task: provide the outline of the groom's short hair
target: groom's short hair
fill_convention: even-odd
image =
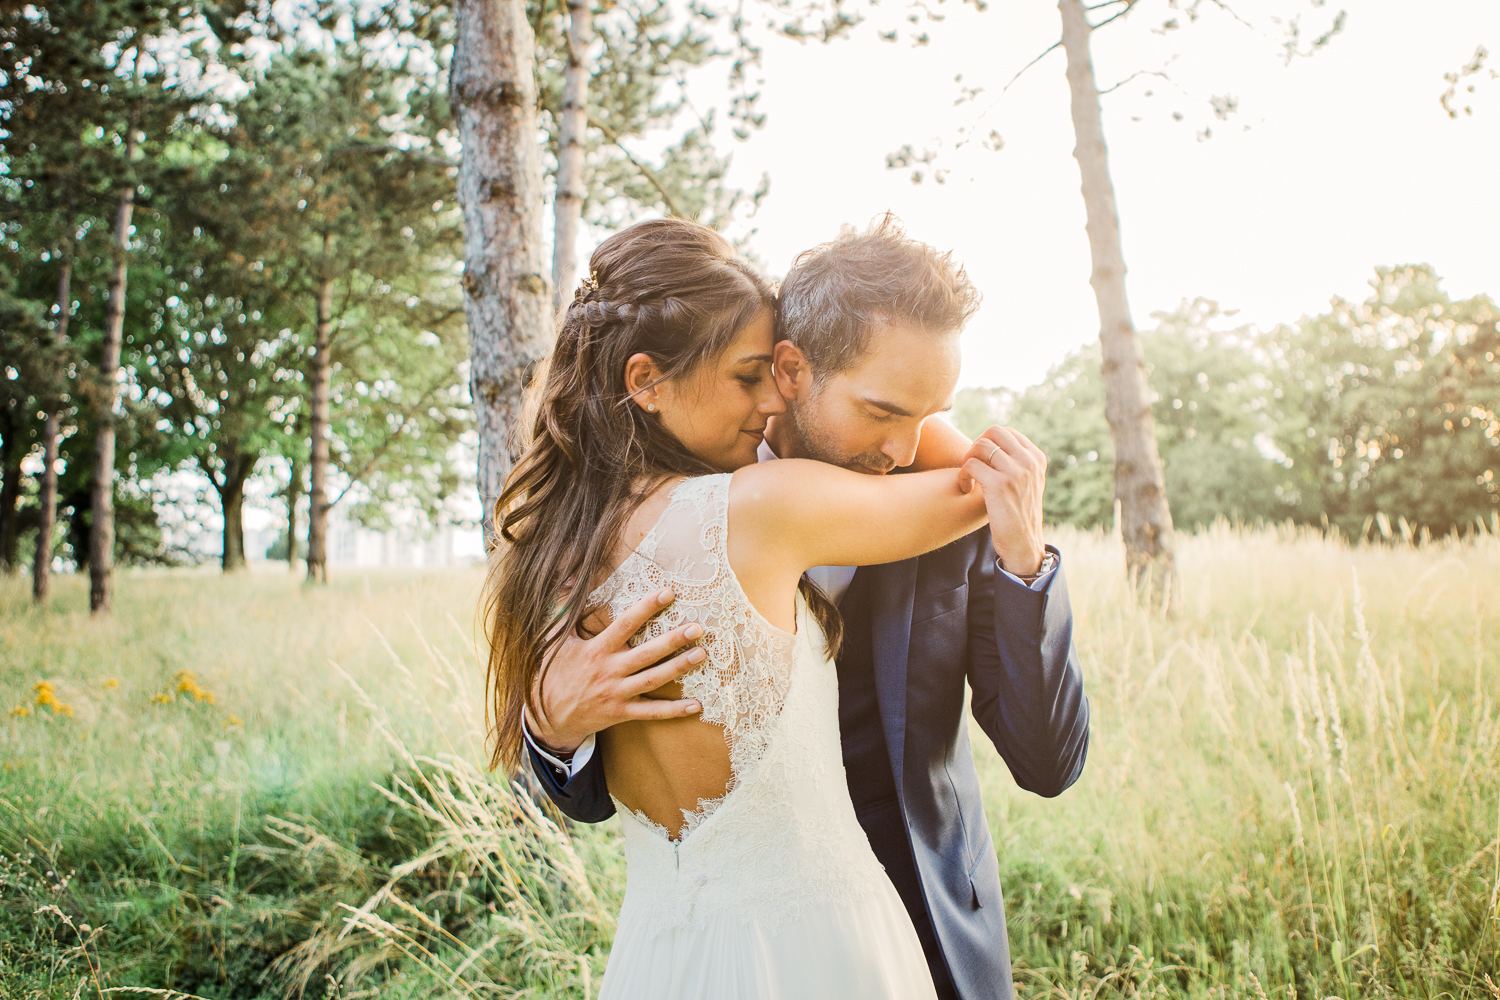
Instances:
[[[868,351],[871,332],[881,325],[911,325],[936,335],[959,331],[979,307],[980,295],[952,255],[908,237],[898,219],[888,213],[861,232],[847,226],[836,239],[800,254],[780,286],[777,315],[777,339],[789,340],[804,353],[817,383],[858,363]]]

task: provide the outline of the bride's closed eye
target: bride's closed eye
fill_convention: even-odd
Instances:
[[[740,370],[734,377],[746,388],[753,388],[764,383],[770,375],[770,364],[763,363],[751,368]]]

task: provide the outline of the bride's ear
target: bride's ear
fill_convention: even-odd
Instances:
[[[625,366],[625,383],[626,391],[633,403],[649,413],[659,412],[661,403],[659,386],[662,376],[657,364],[646,353],[636,353],[628,359]]]
[[[792,402],[808,391],[812,384],[812,374],[804,353],[789,340],[782,340],[773,347],[773,374],[778,390],[784,399]]]

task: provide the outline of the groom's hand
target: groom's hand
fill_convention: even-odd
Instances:
[[[532,737],[547,749],[562,756],[571,755],[586,738],[620,722],[644,719],[668,719],[692,715],[702,710],[696,699],[666,700],[646,695],[694,670],[707,655],[701,648],[679,650],[702,636],[702,626],[692,622],[633,648],[627,641],[675,599],[670,588],[640,600],[596,636],[585,640],[571,634],[559,643],[536,691],[536,701],[543,710],[538,718],[528,711],[527,721]]]
[[[984,494],[994,546],[1002,567],[1011,573],[1024,577],[1038,572],[1045,554],[1042,533],[1043,496],[1047,463],[1045,454],[1017,430],[993,425],[973,443],[960,470],[960,485],[966,492],[976,481]]]

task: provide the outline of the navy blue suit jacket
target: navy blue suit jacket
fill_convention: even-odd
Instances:
[[[873,640],[875,684],[888,753],[925,906],[955,988],[963,1000],[1013,997],[1008,943],[997,860],[983,808],[964,709],[965,684],[972,689],[972,713],[1022,788],[1050,798],[1063,792],[1081,773],[1088,747],[1088,704],[1072,636],[1072,615],[1061,562],[1043,590],[1033,591],[999,572],[987,527],[918,558],[857,570],[874,578],[864,580]],[[544,789],[565,814],[581,822],[600,822],[613,814],[599,753],[564,785],[550,764],[532,752],[533,767]]]

